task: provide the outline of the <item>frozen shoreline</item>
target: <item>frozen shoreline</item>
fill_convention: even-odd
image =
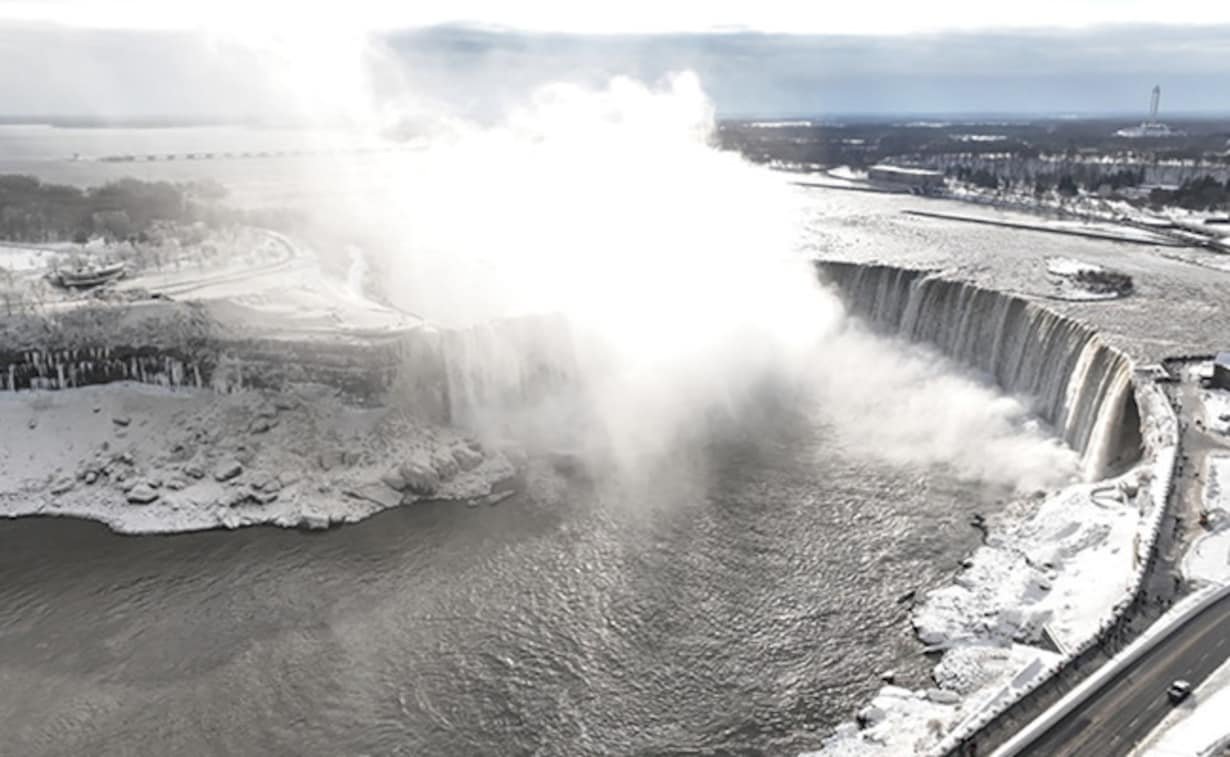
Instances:
[[[208,391],[174,390],[129,382],[58,391],[26,391],[0,394],[0,517],[63,516],[96,520],[123,534],[173,533],[264,524],[315,529],[361,520],[381,511],[421,500],[495,501],[498,488],[518,475],[505,453],[489,450],[456,430],[423,424],[394,408],[367,409],[344,405],[328,387],[301,384],[281,393],[242,392],[225,396]]]
[[[1068,652],[1096,637],[1101,625],[1132,590],[1139,568],[1147,558],[1148,533],[1168,495],[1169,469],[1178,450],[1177,422],[1162,393],[1151,387],[1138,392],[1146,457],[1130,470],[1113,479],[1071,485],[1042,498],[1015,502],[986,524],[988,535],[950,585],[930,590],[910,615],[918,636],[928,649],[945,653],[932,674],[938,688],[911,692],[886,685],[855,722],[842,723],[811,757],[939,752],[946,738],[1021,696],[1062,662]],[[1044,634],[1060,649],[1059,655],[1042,647]]]
[[[1062,649],[1074,647],[1097,631],[1100,621],[1121,600],[1131,583],[1136,536],[1147,515],[1123,493],[1136,489],[1144,464],[1114,480],[1071,485],[1043,499],[1016,502],[989,523],[989,536],[968,560],[951,585],[930,590],[910,616],[920,641],[930,649],[945,652],[933,673],[937,689],[904,693],[886,685],[868,707],[884,713],[862,730],[854,722],[841,725],[813,756],[918,754],[935,748],[946,734],[993,703],[1013,699],[1063,656],[1036,645],[1044,629]]]

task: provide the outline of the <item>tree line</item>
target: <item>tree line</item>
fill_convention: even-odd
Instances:
[[[45,183],[34,177],[22,175],[0,175],[0,238],[12,241],[35,243],[74,241],[83,243],[93,236],[100,236],[116,242],[145,235],[156,221],[167,221],[183,223],[220,221],[216,201],[225,195],[225,189],[215,182],[169,183],[124,179],[91,188]]]

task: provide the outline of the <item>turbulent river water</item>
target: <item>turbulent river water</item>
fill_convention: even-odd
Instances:
[[[878,686],[877,672],[895,668],[907,684],[924,685],[927,665],[910,633],[901,594],[938,583],[977,540],[967,521],[994,493],[931,468],[909,469],[846,456],[819,406],[774,403],[734,432],[672,462],[646,486],[599,492],[587,487],[536,491],[491,509],[440,505],[391,511],[363,523],[317,535],[266,528],[162,537],[121,537],[85,521],[38,519],[0,523],[0,725],[4,754],[611,754],[788,753],[817,745],[827,730]]]

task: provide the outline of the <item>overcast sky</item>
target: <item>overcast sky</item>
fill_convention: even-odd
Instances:
[[[797,34],[892,34],[965,28],[1045,27],[1140,23],[1201,24],[1230,22],[1230,4],[1220,0],[1036,0],[1000,3],[995,0],[967,0],[812,2],[793,0],[623,0],[619,2],[591,3],[562,0],[352,0],[341,2],[306,2],[297,0],[7,0],[0,0],[0,19],[46,21],[97,28],[284,27],[288,25],[395,29],[457,23],[507,27],[521,30],[587,33],[650,33],[726,30],[734,29]]]
[[[1036,0],[1026,3],[955,0],[892,3],[864,1],[836,4],[790,0],[682,2],[635,0],[604,4],[493,0],[353,0],[338,4],[214,0],[208,3],[159,0],[0,0],[0,115],[24,114],[126,116],[271,116],[280,112],[286,90],[334,92],[333,106],[348,107],[342,93],[367,86],[351,67],[371,46],[380,49],[383,67],[399,67],[396,86],[381,78],[383,89],[409,88],[416,97],[471,115],[496,116],[540,84],[559,80],[598,84],[621,73],[651,81],[671,71],[694,69],[722,115],[778,115],[876,113],[1142,113],[1154,83],[1163,85],[1163,112],[1230,112],[1230,1]]]

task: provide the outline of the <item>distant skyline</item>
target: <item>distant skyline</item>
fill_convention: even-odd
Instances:
[[[268,40],[187,29],[107,28],[12,20],[0,23],[0,116],[87,117],[118,120],[150,118],[279,120],[292,112],[293,99],[329,93],[328,112],[343,113],[362,97],[414,103],[419,110],[490,120],[525,102],[537,87],[559,81],[599,87],[621,74],[652,83],[674,71],[695,70],[721,117],[788,117],[883,116],[916,114],[1105,115],[1132,119],[1146,114],[1150,89],[1162,85],[1162,117],[1230,113],[1230,25],[1099,25],[1082,28],[958,30],[905,34],[784,34],[757,32],[618,34],[513,31],[463,25],[377,30],[298,38],[291,32]],[[359,68],[376,50],[381,66],[379,76]],[[52,0],[49,6],[75,7],[75,0]],[[1,17],[14,3],[0,0]]]

